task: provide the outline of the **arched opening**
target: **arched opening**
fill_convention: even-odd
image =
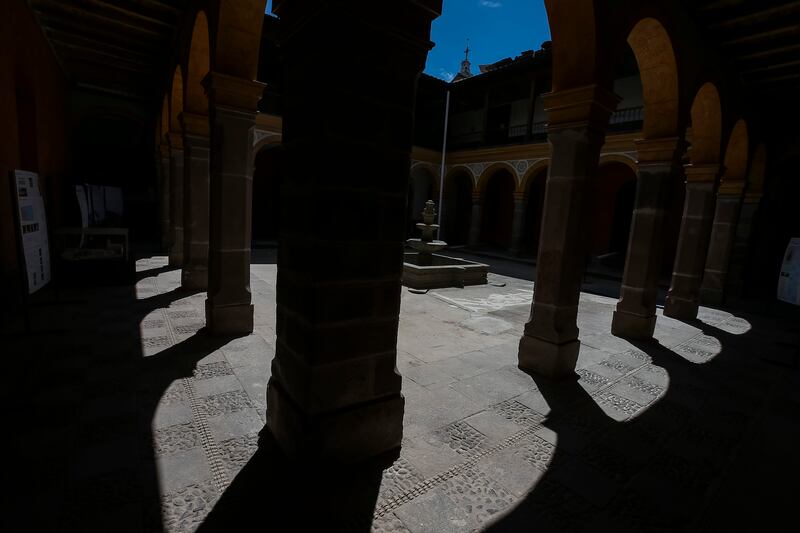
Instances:
[[[210,69],[210,44],[207,18],[204,12],[199,11],[196,18],[191,40],[185,88],[185,107],[188,112],[206,115],[208,111],[208,102],[202,82]]]
[[[721,147],[722,129],[720,97],[716,87],[711,83],[706,83],[701,87],[696,96],[691,109],[692,131],[691,147],[689,153],[692,164],[719,164]]]
[[[460,170],[446,178],[444,191],[442,219],[443,231],[441,238],[447,241],[449,245],[465,245],[468,241],[471,217],[473,182],[472,178],[466,171]]]
[[[407,224],[407,238],[417,237],[416,223],[422,222],[422,212],[428,200],[432,200],[438,204],[438,194],[436,180],[432,173],[422,165],[418,165],[412,169],[409,181],[409,192],[407,202],[407,214],[406,218]]]
[[[508,249],[511,243],[511,234],[513,221],[514,203],[514,192],[516,188],[516,180],[509,170],[503,168],[496,171],[488,178],[483,195],[483,221],[480,241],[491,247],[502,249]]]
[[[747,176],[748,154],[749,145],[747,125],[744,119],[738,120],[733,129],[726,149],[724,162],[725,172],[722,180],[723,188],[725,183],[736,182],[744,182]]]
[[[660,22],[652,18],[645,18],[638,22],[629,35],[627,41],[636,59],[642,83],[642,95],[645,108],[643,134],[646,139],[653,139],[675,137],[678,132],[679,110],[679,93],[677,65],[670,37]]]
[[[548,168],[543,167],[530,176],[527,181],[525,218],[523,232],[522,255],[537,256],[544,205],[546,183]]]
[[[586,206],[589,210],[590,230],[587,245],[587,253],[599,260],[601,264],[620,268],[624,265],[625,255],[627,251],[633,212],[636,187],[636,171],[628,164],[616,160],[601,165],[596,178],[590,182],[590,203]]]
[[[280,188],[284,162],[283,151],[280,145],[267,145],[255,155],[252,196],[253,200],[252,223],[252,239],[254,248],[275,247],[280,233]]]

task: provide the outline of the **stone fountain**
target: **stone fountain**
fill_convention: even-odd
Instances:
[[[422,213],[423,222],[415,225],[421,232],[421,238],[407,239],[407,245],[415,251],[404,253],[403,285],[415,289],[426,289],[452,287],[463,287],[469,285],[487,284],[488,265],[436,254],[447,246],[446,242],[434,238],[440,227],[434,223],[437,214],[435,205],[432,200],[428,200]]]

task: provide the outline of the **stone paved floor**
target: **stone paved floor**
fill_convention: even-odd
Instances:
[[[63,294],[61,303],[34,309],[35,335],[3,337],[7,385],[2,392],[12,444],[8,470],[13,492],[3,531],[196,531],[287,531],[304,531],[303,523],[324,524],[312,530],[428,532],[463,531],[633,531],[716,530],[726,526],[780,529],[799,492],[800,378],[791,358],[798,335],[782,323],[703,308],[699,320],[688,325],[659,315],[655,343],[632,344],[608,334],[615,299],[583,293],[579,316],[582,345],[575,382],[553,383],[516,368],[516,345],[530,309],[532,282],[492,274],[488,286],[403,294],[397,361],[406,401],[402,450],[379,465],[341,471],[314,465],[296,467],[282,460],[268,436],[259,441],[274,342],[275,264],[254,264],[252,270],[256,332],[230,341],[202,335],[204,295],[178,291],[179,271],[167,269],[163,256],[139,260],[137,285]]]

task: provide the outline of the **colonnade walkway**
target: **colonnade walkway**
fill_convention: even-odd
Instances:
[[[18,519],[31,531],[304,531],[311,522],[321,531],[606,531],[713,530],[723,526],[777,528],[793,508],[800,462],[796,452],[800,443],[800,374],[791,361],[797,334],[777,321],[702,308],[699,320],[688,324],[659,315],[655,342],[633,344],[609,334],[616,299],[582,293],[578,321],[582,343],[575,381],[554,382],[524,373],[516,367],[518,342],[531,307],[532,282],[492,274],[487,286],[403,294],[397,357],[405,398],[404,439],[400,452],[357,467],[336,467],[309,458],[301,464],[283,459],[268,434],[259,436],[265,421],[265,395],[275,343],[275,264],[253,264],[251,274],[256,331],[250,336],[222,340],[203,333],[204,294],[180,291],[180,270],[170,269],[164,256],[138,260],[136,286],[63,292],[60,303],[33,308],[33,334],[4,337],[7,386],[3,388],[7,437],[12,441],[11,482],[15,496],[4,519]]]

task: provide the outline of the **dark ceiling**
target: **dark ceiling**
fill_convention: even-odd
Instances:
[[[744,84],[755,93],[768,97],[795,100],[800,86],[800,1],[794,0],[684,0],[685,5],[695,17],[703,30],[722,55],[731,61],[734,69],[739,73]]]
[[[83,89],[104,92],[139,100],[154,100],[163,88],[164,74],[171,58],[168,52],[172,47],[178,23],[186,6],[185,0],[27,0],[33,10],[67,75],[76,86]]]

